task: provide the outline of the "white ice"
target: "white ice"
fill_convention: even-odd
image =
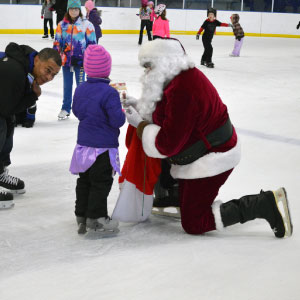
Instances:
[[[235,225],[222,232],[212,232],[199,236],[185,234],[179,221],[152,216],[149,221],[138,224],[121,224],[119,234],[116,238],[97,239],[78,236],[74,216],[74,207],[76,176],[71,175],[68,170],[73,149],[76,139],[78,121],[72,115],[67,121],[58,121],[57,117],[62,101],[62,73],[54,81],[42,87],[43,93],[38,102],[37,121],[33,129],[16,128],[10,173],[21,178],[26,182],[26,194],[15,197],[15,208],[0,212],[0,300],[80,300],[84,299],[141,300],[155,299],[248,300],[300,300],[300,240],[299,235],[300,189],[300,40],[294,39],[246,37],[240,58],[228,57],[234,42],[233,37],[217,36],[213,40],[215,69],[208,69],[198,64],[203,50],[201,41],[196,41],[194,36],[177,36],[182,42],[187,52],[216,87],[223,101],[228,107],[232,122],[238,130],[242,143],[242,161],[221,189],[217,198],[226,201],[250,194],[283,186],[287,189],[294,226],[294,234],[291,238],[276,239],[268,224],[263,220],[257,220],[241,225]],[[113,65],[111,77],[114,82],[126,82],[130,94],[139,96],[141,89],[139,78],[142,73],[137,61],[138,48],[136,35],[106,35],[99,41],[112,53]],[[1,52],[10,41],[27,44],[37,49],[52,45],[51,41],[43,41],[39,35],[0,35]],[[117,176],[108,200],[111,214],[118,195]],[[122,162],[126,154],[124,139],[127,126],[123,126],[120,137],[120,151]]]

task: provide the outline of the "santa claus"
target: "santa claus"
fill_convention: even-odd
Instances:
[[[164,178],[168,177],[178,181],[179,191],[179,199],[182,225],[185,231],[190,234],[201,234],[212,230],[219,229],[239,222],[243,223],[256,218],[263,218],[269,223],[277,238],[292,235],[292,226],[285,189],[281,188],[275,192],[268,191],[255,195],[250,195],[224,203],[215,200],[220,189],[241,159],[241,149],[239,139],[229,117],[226,105],[222,101],[218,93],[212,84],[201,71],[197,69],[186,53],[181,43],[175,39],[159,39],[146,44],[140,49],[139,56],[140,65],[146,69],[142,79],[143,89],[141,98],[137,100],[129,98],[125,100],[127,121],[136,129],[137,136],[141,139],[143,149],[148,157],[161,159],[164,165],[170,166],[162,170],[170,170],[170,174],[164,174]],[[278,202],[283,202],[283,210],[279,209]]]

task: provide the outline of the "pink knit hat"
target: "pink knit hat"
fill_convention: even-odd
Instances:
[[[107,52],[105,48],[100,45],[98,45],[92,44],[94,45],[89,45],[85,51],[84,56],[84,70],[86,74],[90,77],[104,78],[109,76],[111,71],[111,66],[112,62],[110,54]]]
[[[85,2],[85,7],[90,11],[95,8],[95,5],[93,1],[91,0],[89,0]]]

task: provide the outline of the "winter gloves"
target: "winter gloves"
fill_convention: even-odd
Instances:
[[[143,120],[142,118],[136,110],[131,106],[130,105],[127,109],[126,107],[126,112],[125,112],[128,123],[134,127],[137,128],[138,126]]]
[[[199,40],[200,36],[200,34],[197,34],[196,36],[196,40]]]
[[[300,25],[300,21],[296,27],[298,30],[300,26]]]

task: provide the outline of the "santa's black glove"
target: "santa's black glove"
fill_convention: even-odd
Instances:
[[[196,40],[199,40],[200,36],[198,33],[196,36]]]

